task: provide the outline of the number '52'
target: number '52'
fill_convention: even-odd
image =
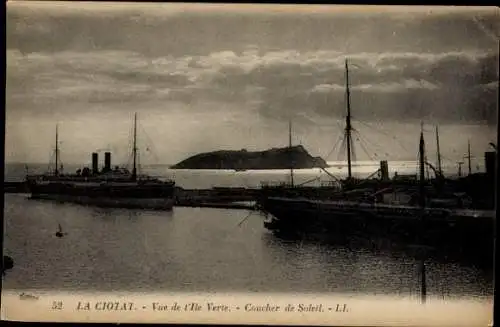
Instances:
[[[52,309],[55,310],[62,310],[63,308],[63,302],[61,301],[53,301],[52,304]]]

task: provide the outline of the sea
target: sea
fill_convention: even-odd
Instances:
[[[14,266],[3,278],[4,290],[79,291],[186,292],[204,292],[301,293],[387,295],[419,298],[420,294],[419,260],[398,251],[382,251],[364,248],[356,249],[318,243],[281,240],[264,228],[262,215],[246,210],[174,207],[171,212],[97,208],[28,199],[28,194],[4,194],[4,254],[14,258]],[[491,299],[493,295],[493,269],[429,257],[426,262],[427,295],[442,299]],[[207,188],[217,186],[258,187],[263,182],[287,181],[291,172],[287,170],[261,171],[171,170],[166,166],[157,165],[143,168],[142,172],[168,179],[175,179],[177,185],[186,188]],[[47,165],[7,165],[5,167],[5,180],[20,180],[26,172],[35,173],[45,170]],[[294,170],[295,183],[319,183],[332,179],[319,169]],[[391,174],[416,174],[417,164],[410,162],[389,162]],[[357,162],[352,170],[355,176],[368,176],[377,170],[378,162]],[[331,173],[340,177],[347,174],[345,164],[332,162]],[[59,238],[55,236],[59,224],[66,236]],[[456,167],[450,166],[447,171],[449,175],[456,173]]]

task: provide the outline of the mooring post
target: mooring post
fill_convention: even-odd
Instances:
[[[426,303],[427,288],[426,285],[426,275],[425,262],[423,252],[420,264],[420,268],[421,284],[421,303],[424,304]]]

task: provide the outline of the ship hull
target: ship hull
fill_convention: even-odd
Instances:
[[[139,209],[158,210],[165,210],[169,211],[173,209],[174,203],[173,198],[138,198],[116,197],[101,197],[79,196],[50,193],[46,194],[42,193],[35,193],[30,196],[30,199],[39,200],[49,200],[64,203],[73,203],[81,205],[89,206],[113,208]]]
[[[161,210],[172,210],[174,202],[175,184],[130,182],[111,182],[107,183],[85,182],[57,182],[35,183],[31,183],[29,187],[31,195],[31,199],[36,199],[51,200],[61,202],[68,202],[91,206]]]
[[[272,217],[263,225],[278,236],[290,238],[309,238],[321,240],[349,241],[355,238],[370,240],[383,239],[398,244],[430,246],[437,249],[449,251],[459,254],[463,252],[474,253],[488,256],[493,253],[494,243],[494,213],[462,210],[451,210],[445,209],[422,212],[415,208],[401,206],[397,207],[351,204],[345,204],[333,201],[317,201],[304,199],[268,198],[260,203],[261,209]]]

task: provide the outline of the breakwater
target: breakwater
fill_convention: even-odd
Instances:
[[[7,193],[28,193],[29,191],[28,186],[26,182],[12,182],[4,181],[4,194]]]
[[[256,200],[260,189],[231,187],[216,187],[208,189],[184,189],[177,186],[173,205],[183,207],[205,207],[227,209],[245,209],[250,210],[254,208],[254,206],[245,202],[251,202]],[[4,193],[29,193],[28,185],[24,182],[4,182]]]

